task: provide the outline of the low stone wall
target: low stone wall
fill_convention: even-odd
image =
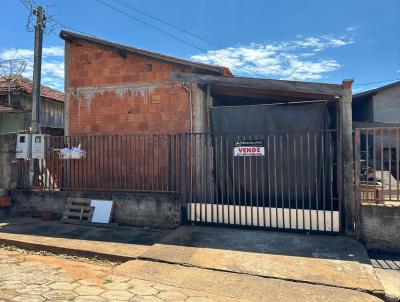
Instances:
[[[365,244],[368,250],[374,252],[394,254],[400,254],[400,205],[392,206],[394,205],[382,205],[362,204],[362,240]]]
[[[16,216],[40,217],[43,210],[48,210],[52,211],[56,214],[56,218],[61,218],[64,208],[65,202],[68,197],[79,197],[84,198],[114,200],[115,205],[112,221],[124,225],[157,228],[175,228],[181,224],[181,208],[180,197],[176,195],[159,193],[136,193],[114,192],[67,192],[63,191],[57,192],[38,192],[26,190],[11,190],[12,204],[11,215]]]

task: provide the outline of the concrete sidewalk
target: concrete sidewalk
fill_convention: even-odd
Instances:
[[[400,301],[400,255],[387,255],[371,253],[370,252],[369,256],[378,278],[380,281],[385,291],[385,300],[391,302],[396,302]]]
[[[326,302],[342,302],[346,301],[359,302],[382,302],[382,300],[372,295],[363,292],[335,287],[309,284],[305,283],[266,278],[236,273],[224,272],[185,266],[139,260],[133,260],[122,264],[115,269],[113,273],[132,278],[138,278],[146,280],[165,284],[179,288],[185,288],[208,293],[220,297],[229,297],[238,301],[267,302],[290,302],[294,301],[309,302],[323,301]],[[212,300],[195,300],[198,301],[214,301]]]
[[[44,221],[34,218],[19,218],[4,219],[0,224],[0,243],[15,245],[22,248],[48,251],[55,253],[61,253],[87,257],[98,257],[110,260],[125,261],[135,259],[152,245],[158,241],[169,232],[168,231],[156,230],[151,230],[140,228],[128,227],[108,228],[66,224],[56,221]]]
[[[238,229],[197,226],[182,226],[145,251],[138,259],[164,262],[209,269],[284,280],[345,288],[376,294],[383,294],[383,289],[371,265],[365,249],[358,241],[344,236],[330,236],[244,230]]]
[[[215,227],[184,226],[172,231],[161,231],[138,228],[106,228],[63,224],[59,222],[44,222],[39,219],[15,218],[0,223],[0,243],[14,244],[20,247],[83,256],[96,256],[113,260],[127,261],[116,268],[116,273],[135,278],[144,279],[174,286],[209,292],[218,296],[226,296],[242,301],[380,301],[376,296],[383,297],[383,288],[377,278],[364,247],[353,239],[341,236],[328,236],[266,231],[260,231]]]

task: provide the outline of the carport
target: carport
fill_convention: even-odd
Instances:
[[[204,123],[207,134],[190,134],[189,143],[186,147],[191,159],[185,168],[186,189],[184,193],[188,220],[193,223],[218,224],[305,231],[328,232],[352,231],[354,220],[354,205],[352,172],[351,81],[345,81],[341,84],[314,83],[239,77],[229,77],[175,73],[171,80],[196,85],[205,92],[205,108]]]

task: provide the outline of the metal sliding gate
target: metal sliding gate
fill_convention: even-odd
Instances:
[[[338,169],[337,158],[337,132],[333,130],[309,132],[271,132],[259,134],[212,134],[206,133],[166,135],[85,136],[67,137],[47,137],[44,159],[34,161],[33,179],[30,185],[30,166],[28,160],[19,160],[18,184],[20,188],[30,188],[52,191],[64,190],[89,191],[105,191],[158,192],[182,195],[182,203],[190,223],[218,224],[265,228],[325,232],[339,232],[341,228],[339,188],[337,181]],[[66,147],[75,147],[79,145],[87,153],[83,159],[60,159],[60,150]]]
[[[187,218],[189,222],[196,223],[218,224],[307,231],[340,232],[340,204],[338,195],[336,143],[337,139],[335,130],[312,132],[277,132],[254,135],[220,134],[188,134],[186,139],[185,192],[187,203]],[[238,149],[238,146],[245,146],[245,149]],[[250,151],[243,154],[239,151]]]

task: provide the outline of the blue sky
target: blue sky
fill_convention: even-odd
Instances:
[[[194,60],[228,66],[238,76],[261,76],[268,78],[339,83],[344,79],[355,78],[354,92],[370,89],[387,83],[360,84],[400,78],[400,0],[339,0],[331,1],[309,0],[282,0],[278,1],[254,0],[199,0],[195,1],[179,0],[101,0],[184,40],[205,51],[193,48],[107,7],[95,0],[34,0],[38,4],[49,5],[47,13],[62,24],[92,35],[108,40]],[[24,75],[32,77],[33,33],[25,31],[29,13],[19,0],[2,0],[2,15],[0,22],[0,60],[12,58],[22,58],[29,62]],[[63,89],[63,40],[58,38],[58,30],[44,36],[43,83],[59,89]],[[205,38],[214,44],[202,41],[121,5],[124,3]]]

